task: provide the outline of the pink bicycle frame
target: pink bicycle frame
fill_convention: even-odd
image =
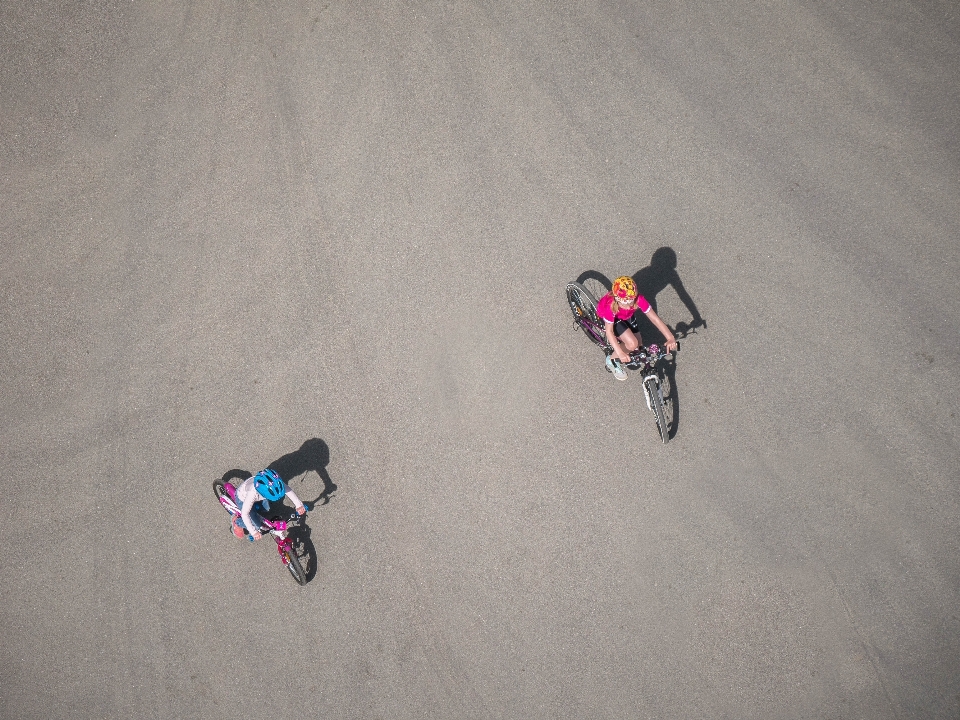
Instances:
[[[288,525],[286,521],[282,520],[270,520],[266,518],[262,518],[264,525],[277,544],[277,548],[282,561],[286,566],[287,562],[284,551],[292,551],[292,542],[286,533]],[[229,502],[222,499],[220,503],[233,515],[238,517],[241,513],[241,506],[236,495],[236,489],[231,482],[223,482],[224,486],[230,498]]]

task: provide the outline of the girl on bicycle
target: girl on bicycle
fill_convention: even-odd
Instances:
[[[254,541],[262,537],[260,530],[263,520],[259,513],[269,511],[271,502],[280,502],[286,495],[294,504],[298,515],[303,515],[306,511],[305,506],[293,491],[287,488],[283,481],[276,472],[268,468],[245,480],[237,489],[236,494],[242,504],[240,516],[233,517],[232,530],[236,537],[243,538],[248,531]]]
[[[662,334],[666,342],[666,349],[671,352],[677,350],[677,342],[669,327],[663,322],[644,297],[638,294],[636,285],[632,278],[622,275],[613,282],[611,292],[603,296],[597,304],[597,314],[604,322],[606,337],[613,351],[606,359],[606,367],[619,380],[626,380],[626,371],[621,364],[629,361],[629,353],[638,349],[642,342],[639,331],[634,321],[634,314],[638,308]]]

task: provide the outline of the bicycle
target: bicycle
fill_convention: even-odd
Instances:
[[[307,582],[307,576],[293,547],[293,543],[287,531],[291,524],[277,516],[271,519],[263,519],[263,523],[260,528],[261,533],[271,535],[276,542],[281,561],[293,578],[299,585],[304,586]],[[236,488],[231,481],[218,480],[213,483],[214,493],[224,509],[234,517],[240,516],[241,510],[236,494]],[[297,518],[295,511],[291,519]],[[254,537],[248,536],[251,541]],[[304,507],[309,511],[309,506]]]
[[[623,363],[626,368],[643,372],[642,386],[647,406],[654,415],[656,424],[662,443],[667,444],[670,438],[670,433],[674,418],[674,408],[672,388],[669,374],[666,372],[663,361],[672,354],[655,344],[645,347],[641,347],[630,353],[630,361]],[[613,349],[607,339],[603,322],[596,313],[597,300],[582,283],[572,282],[566,285],[567,300],[573,314],[575,329],[579,329],[608,356],[613,354]]]

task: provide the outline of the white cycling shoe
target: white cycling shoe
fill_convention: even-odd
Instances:
[[[627,374],[621,362],[617,360],[612,356],[607,356],[605,364],[608,371],[612,373],[616,379],[622,381],[627,378]]]

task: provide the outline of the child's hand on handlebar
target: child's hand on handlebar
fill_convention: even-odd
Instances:
[[[306,512],[306,507],[303,505],[301,505],[296,507],[296,511],[299,516],[303,516]]]
[[[257,540],[261,539],[262,535],[259,531],[255,531],[252,535],[253,539]]]

